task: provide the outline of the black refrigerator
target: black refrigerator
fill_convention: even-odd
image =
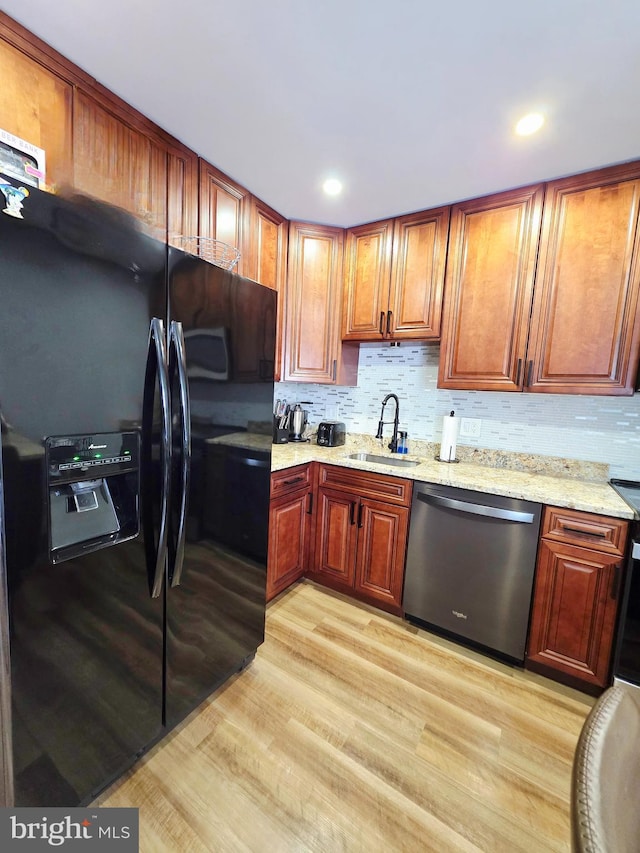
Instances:
[[[276,299],[274,291],[145,235],[125,212],[85,197],[47,194],[0,175],[0,669],[2,806],[83,806],[235,672],[247,664],[264,638],[264,625]]]

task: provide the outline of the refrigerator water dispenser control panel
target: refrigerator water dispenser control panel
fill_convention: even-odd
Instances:
[[[139,531],[139,438],[136,432],[48,437],[45,441],[48,481],[50,559],[52,563],[58,563],[133,538]]]
[[[128,469],[137,471],[139,450],[138,432],[124,432],[74,436],[60,436],[47,438],[45,444],[49,481],[64,482],[75,481],[83,477],[109,476],[116,473],[120,474]]]

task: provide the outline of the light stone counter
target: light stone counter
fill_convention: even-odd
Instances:
[[[249,432],[237,432],[212,438],[206,439],[205,443],[210,444],[218,444],[231,447],[253,450],[269,451],[273,447],[271,435],[267,435]]]
[[[297,465],[315,461],[405,478],[529,500],[551,505],[627,519],[633,519],[633,512],[607,483],[607,465],[600,464],[488,451],[476,451],[472,448],[459,448],[460,456],[467,457],[458,463],[444,463],[436,461],[437,446],[424,442],[412,442],[414,452],[403,458],[420,462],[414,467],[399,467],[350,459],[350,453],[364,451],[398,459],[398,454],[391,454],[386,447],[387,439],[382,443],[368,436],[348,436],[346,446],[325,449],[313,443],[293,443],[272,446],[272,470],[276,471]],[[488,465],[466,460],[479,458]]]

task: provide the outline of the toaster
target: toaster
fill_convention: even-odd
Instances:
[[[344,422],[332,421],[324,421],[319,424],[317,432],[317,444],[326,447],[332,447],[345,445],[346,431]]]

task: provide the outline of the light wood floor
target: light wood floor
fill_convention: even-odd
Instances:
[[[579,731],[593,700],[546,680],[500,664],[418,630],[406,623],[304,582],[273,602],[267,614],[267,638],[248,670],[236,676],[98,801],[99,805],[140,807],[140,851],[253,851],[275,853],[291,851],[412,851],[569,851],[568,796],[572,758]]]

